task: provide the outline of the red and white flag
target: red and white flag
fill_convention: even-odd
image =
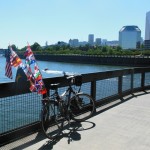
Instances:
[[[8,50],[5,51],[6,62],[5,71],[5,76],[6,76],[11,79],[13,78],[12,72],[12,68],[10,60],[10,56],[11,52],[9,48]]]

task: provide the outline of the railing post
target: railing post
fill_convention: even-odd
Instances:
[[[119,97],[122,97],[122,78],[123,80],[122,76],[119,76],[118,79],[118,91]]]
[[[131,93],[133,93],[134,80],[134,69],[132,69],[131,74]]]
[[[141,78],[141,89],[144,90],[145,82],[145,72],[142,71]]]
[[[91,84],[91,95],[94,101],[96,101],[96,81],[92,81]]]

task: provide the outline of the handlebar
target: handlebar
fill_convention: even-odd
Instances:
[[[63,73],[65,78],[70,86],[72,85],[79,86],[81,87],[82,83],[82,75],[67,75],[64,71]],[[57,84],[50,84],[50,88],[53,90],[57,90],[59,86],[60,83],[55,83]]]
[[[67,75],[66,72],[63,72],[64,76],[67,80],[69,83],[69,84],[73,84],[77,86],[81,86],[82,84],[82,75],[81,74],[75,75]]]
[[[67,75],[66,72],[63,72],[63,74],[66,79],[70,79],[75,77],[75,75]]]

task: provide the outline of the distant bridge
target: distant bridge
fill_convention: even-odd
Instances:
[[[7,49],[0,49],[0,55],[4,55],[5,54],[5,50]]]

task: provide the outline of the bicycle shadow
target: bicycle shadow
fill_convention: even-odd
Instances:
[[[43,144],[41,148],[38,149],[40,150],[53,149],[54,145],[58,143],[61,139],[66,138],[67,138],[68,145],[69,143],[70,145],[72,141],[77,141],[81,140],[81,134],[79,132],[86,130],[88,130],[93,128],[97,125],[94,123],[89,121],[79,122],[74,122],[74,121],[70,123],[70,126],[69,124],[65,124],[61,135],[57,138],[55,140],[51,140],[47,141],[44,145]]]

